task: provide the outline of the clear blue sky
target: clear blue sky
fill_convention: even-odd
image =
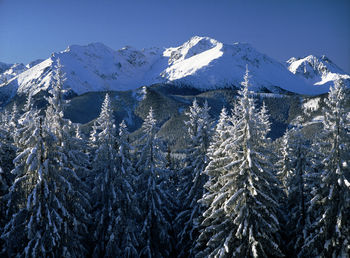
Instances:
[[[70,44],[87,44],[93,42],[101,42],[114,49],[118,49],[126,45],[130,45],[139,48],[155,46],[162,47],[177,46],[195,35],[212,37],[225,43],[242,42],[249,43],[258,50],[280,61],[284,61],[292,56],[304,56],[310,54],[320,55],[325,54],[347,72],[350,72],[350,0],[342,0],[217,0],[131,0],[127,1],[107,0],[0,0],[0,61],[9,63],[20,62],[26,63],[39,58],[47,58],[52,52],[64,50]]]

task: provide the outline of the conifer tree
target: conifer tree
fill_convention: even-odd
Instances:
[[[89,167],[92,171],[93,169],[93,165],[95,157],[95,153],[98,147],[98,131],[97,127],[98,127],[96,120],[95,120],[92,126],[92,131],[91,129],[90,135],[88,141],[87,148],[87,152]],[[90,173],[90,175],[88,175],[87,182],[93,189],[94,185],[94,173]]]
[[[1,115],[0,134],[2,140],[2,144],[6,144],[8,145],[13,144],[14,140],[14,134],[13,134],[17,128],[20,115],[16,104],[15,102],[12,106],[11,112],[6,109],[4,110]]]
[[[9,187],[8,183],[4,175],[4,173],[1,167],[0,168],[0,196],[4,195],[4,193],[6,193]]]
[[[11,182],[13,178],[10,173],[13,168],[13,164],[12,162],[16,155],[16,145],[14,141],[14,135],[18,128],[19,124],[18,119],[19,121],[19,111],[15,102],[10,113],[7,109],[3,111],[0,117],[0,164],[2,164],[3,176],[8,183],[12,183]]]
[[[68,154],[68,158],[70,166],[74,169],[76,174],[81,180],[85,188],[90,186],[89,185],[86,179],[90,176],[91,172],[89,168],[90,164],[88,152],[88,142],[81,133],[79,124],[76,125],[75,133],[70,132],[71,128],[73,128],[73,124],[68,120],[66,125],[63,130],[66,132],[69,137],[69,143],[64,147],[69,150]]]
[[[45,200],[44,196],[39,199],[38,194],[43,196],[43,185],[45,189],[47,185],[47,162],[44,168],[45,156],[45,152],[43,140],[42,118],[39,119],[38,112],[33,112],[29,117],[28,113],[23,122],[23,134],[26,138],[22,137],[20,142],[23,144],[23,149],[14,161],[16,166],[12,173],[16,175],[16,179],[7,196],[7,216],[13,217],[5,227],[2,237],[5,242],[7,256],[43,254],[36,247],[40,247],[45,253],[52,250],[51,242],[55,246],[58,235],[51,235],[56,240],[47,242],[51,245],[47,246],[37,238],[44,238],[42,231],[32,232],[36,229],[33,223],[39,221],[43,221],[42,216],[47,216],[40,211],[46,209],[48,205],[37,203]],[[35,214],[34,212],[39,206],[39,210]],[[51,231],[47,227],[47,231]],[[27,222],[30,225],[26,226]]]
[[[0,209],[0,213],[1,217],[0,222],[0,227],[6,220],[6,203],[5,198],[7,197],[1,198],[1,196],[7,195],[9,188],[13,182],[14,176],[11,172],[14,167],[12,162],[16,156],[16,151],[19,152],[23,146],[18,144],[16,136],[21,129],[21,120],[23,120],[23,116],[20,116],[16,103],[14,103],[11,112],[6,112],[6,109],[1,115],[0,138],[0,164],[2,165],[0,175],[0,199],[1,204]],[[31,98],[28,98],[24,106],[29,108],[22,111],[26,112],[29,111],[31,106],[26,103],[31,103]]]
[[[97,127],[98,129],[97,123],[95,120],[94,123],[92,127],[92,131],[90,133],[89,141],[89,145],[91,149],[96,150],[97,148],[97,144],[98,134],[97,129],[98,131]],[[93,156],[93,152],[92,150],[91,156]]]
[[[96,227],[94,234],[95,245],[93,253],[93,257],[110,256],[118,256],[122,251],[120,248],[119,243],[120,239],[117,238],[116,232],[118,232],[119,223],[118,218],[118,209],[120,209],[118,202],[117,189],[117,183],[120,166],[118,163],[118,151],[116,147],[117,140],[116,137],[116,131],[110,97],[106,94],[101,110],[100,116],[96,119],[96,139],[95,143],[97,147],[94,156],[92,165],[95,176],[93,192],[94,214],[94,223]]]
[[[60,196],[68,212],[67,225],[72,229],[66,232],[65,239],[62,238],[63,241],[75,243],[75,247],[81,254],[86,253],[86,245],[85,241],[88,231],[88,225],[91,219],[89,213],[91,208],[88,191],[88,186],[81,180],[88,173],[87,168],[87,156],[81,151],[82,147],[79,140],[72,136],[73,130],[72,122],[64,118],[64,110],[65,104],[62,87],[65,80],[59,59],[56,65],[56,73],[54,79],[54,84],[50,92],[52,96],[47,99],[49,104],[47,109],[45,119],[46,126],[51,134],[56,139],[54,144],[50,146],[52,156],[58,163],[57,172],[68,189],[63,196]],[[74,238],[74,241],[69,240]]]
[[[1,167],[0,168],[0,234],[1,234],[3,227],[6,222],[6,203],[3,198],[4,195],[8,193],[9,185],[9,183]],[[0,255],[1,253],[1,247],[0,249]],[[1,244],[1,240],[0,238],[0,242]]]
[[[288,254],[294,256],[298,254],[304,244],[304,230],[308,221],[306,213],[306,204],[308,200],[307,190],[308,190],[305,179],[306,175],[311,173],[311,161],[308,154],[309,150],[306,140],[299,127],[287,131],[283,137],[280,158],[278,164],[280,170],[278,174],[281,179],[286,196],[285,207],[284,207],[287,213],[286,237],[288,238],[287,247]]]
[[[116,255],[123,257],[137,257],[140,239],[137,235],[140,229],[138,227],[137,222],[141,214],[135,189],[137,181],[136,172],[132,161],[131,152],[131,147],[129,143],[129,133],[124,119],[119,125],[118,152],[118,157],[120,166],[117,177],[116,186],[116,190],[118,206],[118,226],[115,233],[118,240],[121,252]]]
[[[340,82],[336,82],[334,86],[330,88],[328,99],[324,100],[326,105],[323,111],[324,118],[322,131],[314,143],[313,150],[315,153],[314,166],[317,171],[316,175],[312,179],[317,180],[314,185],[308,213],[312,220],[312,224],[307,229],[307,235],[303,249],[300,254],[306,256],[335,257],[348,257],[350,252],[350,176],[349,161],[350,159],[349,110],[347,106],[348,97],[345,86]]]
[[[160,186],[164,171],[163,157],[161,155],[159,141],[156,135],[158,128],[156,124],[156,119],[154,118],[153,109],[151,108],[142,126],[143,134],[139,140],[141,144],[139,150],[140,150],[136,166],[139,176],[139,190],[140,206],[142,213],[141,232],[142,246],[140,254],[143,257],[169,257],[172,250],[171,225],[169,221],[173,207],[172,202],[169,201],[167,194]]]
[[[62,127],[63,121],[58,96],[61,84],[61,75],[56,74],[56,80],[53,89],[53,97],[49,99],[50,106],[46,112],[46,117],[39,116],[39,111],[29,109],[30,104],[25,106],[27,110],[20,120],[22,124],[16,134],[16,139],[19,149],[18,155],[14,161],[16,165],[12,173],[17,177],[8,194],[7,214],[13,217],[6,226],[2,236],[6,241],[7,254],[31,257],[59,256],[72,257],[83,256],[87,252],[82,242],[82,232],[86,231],[86,226],[82,221],[86,220],[88,215],[85,209],[86,200],[77,187],[80,181],[68,164],[65,146],[66,140]],[[56,70],[60,71],[59,65]],[[14,241],[17,237],[19,241]]]
[[[203,215],[202,229],[198,241],[198,247],[202,247],[202,251],[197,253],[198,257],[206,256],[213,257],[247,257],[282,256],[276,240],[276,233],[279,229],[279,223],[277,217],[278,204],[274,196],[278,182],[273,173],[268,157],[264,154],[267,146],[266,131],[269,125],[265,115],[265,111],[257,112],[254,101],[249,95],[249,72],[247,68],[239,95],[237,106],[233,109],[233,113],[235,124],[230,128],[231,143],[224,153],[230,153],[226,158],[231,160],[225,160],[225,165],[220,173],[211,168],[205,172],[210,176],[206,187],[208,191],[201,200],[207,208]]]
[[[10,194],[8,194],[9,189],[13,182],[14,176],[11,172],[14,167],[12,162],[16,156],[16,151],[21,152],[25,146],[18,144],[16,136],[21,129],[21,124],[24,119],[25,115],[20,117],[18,111],[17,106],[15,102],[12,108],[12,112],[3,112],[1,117],[0,136],[0,164],[4,164],[4,170],[1,166],[0,171],[0,235],[3,230],[3,228],[10,220],[12,215],[7,209],[7,203],[9,199]],[[0,249],[0,255],[7,256],[6,254],[9,253],[5,249],[6,246],[4,240],[0,245],[2,247],[2,253]],[[24,111],[29,111],[29,109]]]
[[[2,197],[5,193],[7,193],[9,187],[4,175],[2,168],[0,167],[0,237],[1,235],[2,230],[3,232],[3,227],[6,222],[6,208],[5,210],[6,204]],[[0,238],[0,256],[5,256],[4,251],[5,253],[5,248],[3,248],[4,244],[4,241]]]
[[[206,175],[202,174],[208,162],[207,155],[207,150],[209,146],[211,131],[211,122],[210,120],[208,103],[205,101],[204,106],[200,107],[195,99],[189,110],[186,114],[189,120],[185,122],[189,136],[189,143],[185,152],[186,156],[184,162],[184,168],[179,171],[179,189],[178,198],[180,205],[180,212],[176,218],[176,226],[178,234],[177,247],[180,253],[180,256],[188,256],[191,252],[198,234],[198,219],[202,211],[201,204],[197,202],[203,196],[204,190],[203,186],[206,180]]]
[[[15,102],[12,107],[12,111],[10,115],[9,124],[9,132],[13,132],[17,127],[19,116],[20,116],[17,105]]]
[[[232,119],[229,117],[225,108],[223,108],[220,114],[219,121],[215,128],[215,132],[208,150],[209,163],[204,172],[208,176],[208,180],[204,186],[208,191],[204,196],[206,200],[217,197],[223,186],[224,186],[218,178],[222,177],[226,167],[230,161],[230,149],[226,147],[230,144],[231,134],[234,130],[233,129]],[[225,238],[229,232],[224,233],[234,226],[232,222],[220,206],[220,202],[210,203],[202,199],[199,201],[208,206],[201,218],[201,228],[206,230],[203,231],[197,241],[195,248],[195,253],[198,257],[214,255],[221,252],[225,254],[224,247]],[[220,229],[220,234],[212,235],[214,229],[216,230]],[[216,216],[207,216],[212,212],[216,214]]]
[[[49,134],[43,124],[43,119],[39,116],[36,110],[25,116],[23,123],[22,132],[23,137],[19,141],[25,147],[18,155],[14,161],[16,166],[12,173],[16,175],[16,179],[14,183],[11,187],[8,196],[8,207],[7,214],[13,217],[5,227],[2,237],[6,242],[6,249],[7,255],[12,256],[16,255],[30,257],[57,255],[68,255],[69,251],[61,240],[61,234],[65,231],[63,221],[66,211],[57,197],[55,172],[52,166],[56,165],[49,152],[48,146],[53,143],[55,139]]]
[[[2,197],[8,193],[9,188],[11,185],[13,180],[13,176],[10,172],[9,169],[13,167],[12,166],[5,163],[9,162],[12,156],[12,151],[9,153],[6,148],[7,146],[2,144],[0,141],[0,155],[3,155],[0,160],[0,165],[4,164],[6,168],[6,170],[3,169],[1,165],[0,169],[0,233],[4,222],[6,221],[5,217],[6,206],[5,202]],[[10,157],[6,155],[10,154],[11,154]]]

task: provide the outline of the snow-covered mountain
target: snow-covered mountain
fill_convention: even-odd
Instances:
[[[64,88],[79,94],[92,91],[117,90],[124,90],[135,89],[141,86],[157,83],[170,83],[175,85],[190,86],[201,89],[210,89],[235,86],[239,86],[244,74],[246,65],[248,65],[251,76],[252,90],[263,91],[279,92],[284,90],[301,94],[314,95],[328,92],[329,84],[322,85],[311,83],[293,72],[289,71],[283,64],[259,52],[249,45],[241,43],[224,44],[208,37],[201,37],[195,36],[180,46],[165,49],[153,48],[138,50],[131,47],[125,47],[116,51],[100,43],[95,43],[84,46],[72,45],[62,52],[54,53],[47,59],[43,61],[35,61],[25,67],[23,71],[7,79],[6,83],[0,83],[0,92],[10,97],[16,94],[29,93],[35,94],[40,91],[48,89],[52,83],[54,71],[58,58],[63,66],[63,71],[66,75]]]
[[[1,74],[11,67],[12,65],[13,64],[9,64],[1,62],[0,63],[0,74]]]
[[[44,61],[44,59],[38,59],[36,60],[31,62],[26,65],[26,68],[29,69],[38,64]]]
[[[289,72],[282,64],[271,58],[259,52],[249,45],[244,43],[224,44],[212,39],[203,37],[193,37],[191,40],[176,48],[169,48],[164,51],[163,55],[168,58],[168,62],[169,66],[161,73],[162,78],[172,82],[193,86],[199,88],[208,89],[233,85],[239,86],[242,80],[247,64],[249,68],[251,76],[252,90],[258,91],[267,89],[272,92],[279,91],[279,88],[285,90],[302,94],[318,94],[328,89],[312,87]]]
[[[350,76],[347,74],[340,68],[329,59],[325,56],[318,57],[313,55],[310,55],[303,58],[298,58],[298,59],[294,57],[288,60],[287,63],[288,69],[294,74],[300,77],[305,79],[309,84],[313,84],[317,86],[325,85],[329,87],[334,83],[334,81],[340,80],[350,86]]]
[[[121,50],[115,51],[100,43],[95,43],[84,46],[80,46],[74,45],[59,53],[54,53],[47,59],[35,65],[8,81],[8,83],[2,87],[2,91],[13,95],[17,93],[30,93],[35,94],[42,90],[48,89],[52,83],[54,74],[53,72],[59,59],[66,77],[64,88],[73,90],[77,94],[93,91],[114,90],[126,90],[136,88],[143,84],[143,78],[146,72],[150,70],[152,63],[161,56],[158,49],[150,49],[139,51],[127,46]]]
[[[40,59],[33,61],[26,65],[25,65],[22,63],[8,64],[0,62],[0,84],[5,84],[10,80],[20,74],[38,64],[44,61],[43,59]]]
[[[0,84],[4,82],[6,82],[19,74],[25,71],[28,67],[21,63],[11,64],[0,63]]]

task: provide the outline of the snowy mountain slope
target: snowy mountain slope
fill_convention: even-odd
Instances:
[[[27,67],[23,64],[22,63],[10,64],[0,63],[0,85],[2,82],[6,82],[12,78],[27,70]]]
[[[26,65],[25,65],[21,63],[12,64],[8,64],[0,62],[0,85],[3,84],[7,84],[9,80],[10,80],[20,74],[38,64],[44,61],[45,60],[39,59],[34,61],[33,61]]]
[[[248,64],[251,76],[252,90],[261,91],[279,92],[284,90],[301,94],[315,95],[327,92],[329,88],[329,84],[321,85],[315,85],[292,73],[282,64],[271,58],[258,52],[248,44],[239,43],[231,44],[224,44],[208,37],[201,37],[195,36],[181,46],[163,49],[154,48],[139,50],[130,47],[126,47],[116,51],[100,43],[96,43],[85,46],[74,45],[61,52],[53,53],[50,58],[43,61],[36,61],[26,66],[24,71],[11,77],[4,83],[0,84],[0,93],[10,98],[16,94],[28,93],[35,94],[42,90],[47,90],[53,82],[53,74],[58,58],[63,66],[63,71],[66,75],[64,88],[79,94],[93,91],[116,90],[116,91],[134,89],[144,85],[150,85],[156,83],[167,83],[190,86],[203,90],[235,86],[239,86],[243,78],[246,65]]]
[[[12,66],[14,64],[9,64],[1,62],[0,63],[0,74],[4,72]]]
[[[40,63],[44,61],[44,59],[38,59],[34,61],[33,61],[26,65],[26,68],[29,69]]]
[[[35,94],[41,90],[45,90],[49,88],[53,80],[53,71],[57,64],[58,58],[63,66],[63,71],[66,75],[65,89],[72,89],[75,93],[80,94],[91,91],[112,90],[125,90],[138,87],[142,82],[143,73],[149,70],[150,62],[156,54],[156,49],[137,51],[129,47],[124,48],[118,51],[113,50],[100,43],[95,43],[84,46],[78,46],[74,45],[69,47],[63,52],[55,53],[49,58],[13,78],[3,90],[11,91],[13,88],[18,93],[30,93]]]
[[[306,80],[310,84],[314,84],[315,86],[322,85],[330,86],[334,84],[334,81],[339,80],[343,81],[350,87],[350,75],[347,74],[324,55],[320,57],[310,55],[303,58],[298,59],[294,57],[290,59],[286,62],[289,70],[294,74]]]
[[[239,86],[244,74],[247,64],[249,68],[251,76],[251,81],[253,86],[252,90],[260,91],[266,89],[274,93],[279,88],[296,93],[313,95],[327,92],[329,88],[323,87],[314,87],[301,80],[289,72],[282,64],[267,56],[258,52],[248,44],[236,43],[232,45],[224,44],[210,38],[198,37],[193,37],[190,41],[179,47],[167,49],[163,55],[169,57],[169,66],[160,75],[167,81],[188,85],[204,89],[209,89],[234,85]]]

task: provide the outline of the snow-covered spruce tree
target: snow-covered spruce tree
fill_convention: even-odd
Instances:
[[[0,168],[0,196],[3,196],[7,191],[9,187],[8,183],[4,175],[4,173],[1,167]]]
[[[121,226],[119,220],[120,207],[118,201],[117,191],[121,191],[117,187],[119,171],[121,169],[119,164],[115,124],[113,114],[110,97],[106,94],[101,110],[100,114],[96,121],[95,131],[96,137],[95,143],[97,147],[92,163],[93,171],[95,176],[92,201],[94,204],[94,236],[95,246],[93,252],[93,257],[108,256],[106,257],[120,256],[122,252],[119,242],[118,235],[116,234]]]
[[[42,167],[45,160],[45,151],[43,141],[42,118],[39,118],[37,111],[30,114],[26,114],[25,119],[22,123],[23,125],[22,135],[25,136],[20,140],[24,147],[14,161],[15,169],[11,172],[16,175],[16,179],[10,189],[9,193],[6,197],[7,205],[7,217],[12,218],[5,227],[1,237],[5,242],[5,252],[9,257],[18,255],[33,254],[32,246],[31,242],[35,241],[39,245],[39,240],[35,238],[35,234],[32,234],[32,224],[26,226],[31,217],[35,216],[42,220],[41,215],[43,215],[39,209],[39,214],[34,213],[35,208],[31,202],[27,203],[27,199],[35,199],[34,202],[40,202],[44,198],[39,198],[37,193],[41,193],[38,189],[42,190],[42,185],[48,185],[43,176],[46,175],[46,169]],[[38,231],[37,234],[40,238],[43,232]],[[44,251],[49,249],[46,245]],[[44,210],[47,206],[42,205]]]
[[[3,171],[1,167],[0,166],[0,237],[3,229],[4,223],[5,225],[7,221],[6,218],[6,208],[5,210],[6,204],[2,197],[5,193],[7,193],[9,187],[6,179],[5,179]],[[1,237],[0,238],[0,256],[5,256],[5,248],[3,248],[4,244],[3,238],[2,240]]]
[[[173,240],[171,234],[171,225],[169,221],[173,207],[172,203],[169,199],[167,192],[162,189],[160,185],[165,173],[164,168],[163,158],[159,148],[159,140],[156,135],[158,128],[155,120],[152,107],[142,126],[143,134],[139,140],[140,144],[139,148],[138,161],[136,165],[137,172],[139,176],[139,185],[138,183],[140,208],[142,213],[141,228],[141,236],[142,244],[140,254],[143,257],[169,257],[173,247]]]
[[[8,212],[7,204],[10,198],[10,194],[8,194],[9,188],[12,184],[14,176],[11,172],[14,167],[12,162],[16,156],[16,149],[19,154],[24,149],[27,147],[17,141],[17,135],[21,135],[22,127],[24,123],[25,130],[28,125],[28,113],[26,113],[20,117],[16,106],[14,103],[11,113],[6,110],[1,114],[0,139],[1,137],[0,146],[0,163],[5,166],[3,170],[1,167],[0,178],[0,235],[3,230],[3,226],[10,221],[13,212]],[[6,256],[7,250],[5,250],[5,244],[4,240],[0,245],[0,246],[4,246],[2,253],[0,249],[0,255]],[[30,108],[24,110],[25,113],[30,110]],[[30,103],[30,98],[28,98],[27,102]]]
[[[161,186],[167,193],[173,201],[174,206],[175,210],[173,212],[173,216],[171,220],[174,221],[178,208],[177,198],[178,190],[178,176],[179,164],[176,162],[178,161],[174,156],[171,149],[169,141],[166,145],[164,141],[162,146],[165,151],[166,149],[166,153],[164,157],[164,167],[166,171],[164,175],[164,180],[162,180],[162,182]]]
[[[95,153],[98,147],[98,141],[97,143],[98,137],[98,131],[97,127],[98,127],[96,120],[95,120],[92,126],[92,131],[91,129],[90,135],[88,141],[87,148],[87,152],[89,163],[90,164],[89,167],[91,170],[93,169],[92,165],[95,158]],[[90,174],[87,179],[87,181],[91,187],[94,187],[94,173],[90,173]]]
[[[22,121],[22,138],[18,141],[25,147],[18,155],[14,161],[15,169],[11,172],[16,175],[16,179],[9,192],[8,196],[8,214],[13,216],[5,228],[1,238],[5,240],[5,248],[8,256],[42,257],[51,256],[71,256],[75,253],[62,241],[63,235],[68,229],[65,220],[67,212],[60,199],[58,193],[65,190],[56,180],[61,180],[57,174],[58,164],[50,152],[50,146],[54,145],[56,138],[49,133],[43,122],[43,118],[38,115],[38,111],[27,112]]]
[[[223,108],[220,115],[218,123],[215,128],[215,132],[208,150],[209,163],[204,172],[208,176],[208,180],[204,186],[208,190],[200,201],[207,209],[201,217],[200,219],[201,223],[200,228],[201,233],[196,242],[195,250],[194,254],[198,257],[203,257],[214,256],[220,254],[225,254],[224,244],[227,237],[234,226],[234,225],[230,217],[226,215],[222,207],[222,203],[218,202],[213,202],[213,199],[217,198],[221,193],[224,186],[222,181],[219,179],[224,175],[226,166],[230,163],[231,159],[230,148],[227,148],[230,144],[234,127],[232,123],[232,119],[229,117],[225,108]],[[213,213],[217,215],[212,216]]]
[[[177,243],[177,250],[179,251],[179,255],[186,257],[191,253],[194,246],[194,242],[198,235],[198,218],[202,212],[202,205],[197,201],[203,197],[204,190],[203,186],[207,179],[205,174],[202,173],[208,163],[207,154],[207,150],[209,146],[211,133],[211,122],[210,120],[208,103],[205,101],[204,106],[200,107],[195,99],[188,112],[185,113],[189,120],[185,122],[188,131],[189,139],[189,143],[185,152],[184,168],[179,171],[179,186],[178,199],[180,206],[180,211],[176,219]]]
[[[287,222],[285,227],[287,243],[287,251],[290,256],[295,256],[300,252],[301,248],[304,244],[304,229],[306,226],[307,221],[306,210],[306,204],[308,200],[307,187],[305,180],[306,174],[310,173],[311,167],[311,161],[309,155],[308,156],[310,146],[307,145],[307,142],[299,127],[287,131],[283,137],[282,142],[282,146],[280,152],[280,157],[278,163],[279,170],[278,175],[281,179],[286,197],[284,210],[287,212]]]
[[[14,178],[14,175],[10,173],[14,167],[12,162],[16,156],[16,152],[22,151],[26,147],[17,142],[17,135],[21,136],[21,128],[23,119],[29,114],[27,114],[20,116],[16,103],[15,102],[12,108],[12,112],[5,112],[1,114],[0,139],[0,164],[2,165],[1,170],[1,179],[3,183],[3,187],[0,186],[0,196],[5,195]],[[31,108],[31,98],[29,97],[26,102],[25,107],[23,110],[24,113],[28,112]],[[2,205],[0,209],[5,213],[6,205]],[[2,220],[5,216],[3,213]]]
[[[11,186],[13,180],[13,176],[10,172],[13,167],[11,158],[16,156],[12,154],[15,154],[14,149],[11,145],[3,144],[1,141],[1,135],[0,138],[0,166],[1,164],[0,171],[0,235],[2,227],[6,220],[5,211],[6,213],[6,205],[3,196],[7,194],[10,186]],[[5,167],[5,169],[2,168]],[[12,164],[7,164],[10,163]]]
[[[91,172],[89,168],[90,167],[88,147],[88,142],[81,133],[80,128],[80,124],[77,124],[74,132],[73,135],[69,135],[71,140],[69,145],[71,145],[70,147],[66,146],[66,148],[70,149],[69,157],[70,156],[71,157],[70,162],[72,167],[75,168],[75,171],[78,177],[84,182],[84,186],[88,186],[87,178],[91,173],[89,172]],[[71,127],[73,127],[72,123],[68,120],[68,126],[63,127],[68,131]],[[69,134],[72,132],[68,132]]]
[[[0,168],[0,235],[2,231],[5,223],[6,225],[7,220],[6,215],[6,203],[3,197],[4,195],[8,193],[9,185],[8,181],[1,167]],[[0,247],[1,245],[2,247],[1,242],[2,241],[0,238]],[[1,247],[0,248],[0,256],[1,254]]]
[[[89,146],[92,150],[96,150],[97,148],[98,130],[97,132],[98,125],[97,127],[97,123],[96,120],[92,126],[92,131],[90,133],[89,142]],[[93,151],[90,153],[92,157],[94,152],[94,151]]]
[[[118,156],[120,167],[117,172],[118,173],[116,183],[116,191],[118,206],[118,213],[117,215],[118,227],[115,227],[115,231],[114,233],[120,248],[120,253],[115,254],[121,257],[138,257],[138,249],[140,240],[137,235],[140,229],[138,228],[137,221],[141,214],[138,203],[136,192],[134,188],[137,182],[136,173],[132,160],[131,153],[131,147],[129,143],[129,133],[124,120],[119,124],[118,152]]]
[[[16,179],[8,195],[8,215],[13,215],[11,220],[6,226],[2,236],[6,241],[7,254],[14,255],[33,257],[60,256],[69,257],[80,257],[87,253],[82,241],[82,235],[86,230],[85,221],[89,217],[84,207],[88,206],[88,202],[81,192],[80,180],[68,163],[66,152],[70,150],[64,147],[69,140],[65,136],[59,96],[61,83],[60,78],[58,74],[52,91],[53,97],[49,98],[49,105],[45,118],[39,116],[39,111],[29,110],[20,119],[21,125],[16,134],[16,142],[19,148],[19,153],[14,161],[16,166],[12,173],[16,175]]]
[[[13,143],[13,133],[17,128],[20,115],[16,103],[14,103],[10,112],[9,113],[8,109],[4,110],[1,114],[1,120],[0,129],[3,142],[4,141],[8,143]]]
[[[229,153],[227,164],[223,168],[221,173],[213,173],[213,168],[207,171],[210,177],[206,187],[208,191],[201,200],[207,207],[202,224],[203,228],[198,239],[199,243],[204,239],[209,239],[206,244],[207,248],[202,252],[197,253],[198,258],[203,254],[212,257],[255,257],[282,256],[276,240],[276,233],[279,229],[279,223],[277,217],[278,204],[274,196],[278,182],[273,173],[266,148],[267,142],[266,134],[269,127],[264,111],[257,112],[253,98],[249,96],[249,73],[248,68],[242,84],[243,88],[239,92],[238,102],[233,113],[235,123],[232,128],[230,143],[225,152]],[[216,190],[215,183],[220,185]]]
[[[63,91],[62,86],[65,79],[62,71],[62,67],[58,59],[56,67],[56,72],[52,89],[50,92],[52,96],[47,99],[49,104],[46,111],[45,122],[46,126],[56,139],[55,144],[50,146],[51,156],[57,159],[58,165],[57,171],[58,177],[57,181],[58,187],[67,188],[64,195],[60,195],[59,198],[67,211],[66,220],[67,226],[71,229],[66,231],[64,236],[61,240],[67,242],[67,245],[71,245],[71,249],[74,250],[72,255],[83,255],[87,252],[85,240],[88,232],[88,228],[91,218],[89,213],[91,209],[87,185],[81,179],[87,172],[87,156],[81,151],[85,147],[80,145],[80,141],[71,134],[74,134],[72,122],[62,116],[65,103],[63,96]]]
[[[9,128],[10,132],[12,132],[17,128],[18,120],[20,116],[18,108],[16,103],[14,103],[12,107],[12,110],[9,121]]]
[[[324,118],[323,123],[323,129],[319,136],[317,137],[313,147],[315,154],[314,166],[317,170],[317,175],[312,179],[317,180],[314,184],[312,192],[312,197],[308,211],[309,215],[312,219],[312,224],[307,229],[307,236],[305,240],[305,244],[300,254],[301,256],[340,257],[349,257],[350,251],[350,163],[350,132],[349,109],[346,103],[349,98],[346,92],[345,86],[339,82],[335,82],[334,86],[330,88],[328,99],[325,101],[326,105],[323,111]]]
[[[13,165],[12,161],[16,155],[16,145],[14,141],[14,135],[18,128],[19,112],[16,104],[14,102],[11,113],[6,110],[2,112],[0,122],[0,163],[2,166],[3,172],[3,176],[9,184],[12,180],[12,177],[9,172],[13,169]]]

